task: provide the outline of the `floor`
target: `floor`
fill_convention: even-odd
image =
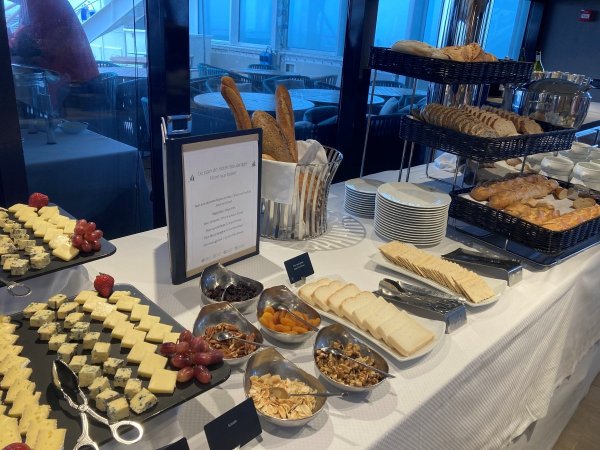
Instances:
[[[600,373],[593,382],[589,392],[585,398],[583,399],[575,413],[563,431],[553,449],[554,450],[596,450],[600,448]]]

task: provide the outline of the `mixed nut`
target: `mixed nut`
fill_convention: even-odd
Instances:
[[[223,341],[216,340],[215,336],[219,333],[225,331],[231,333],[233,337],[255,342],[257,337],[254,333],[244,333],[235,325],[227,323],[220,323],[217,325],[208,327],[204,330],[203,337],[209,344],[211,348],[223,351],[225,359],[239,358],[250,354],[256,350],[257,346],[234,339],[230,339]]]
[[[337,356],[325,351],[318,349],[315,353],[315,359],[317,366],[322,373],[335,381],[349,386],[362,387],[375,385],[383,379],[383,376],[374,371],[368,369],[348,359]],[[330,345],[332,348],[340,350],[346,355],[358,361],[374,367],[375,361],[371,356],[363,356],[360,352],[360,347],[356,344],[350,342],[344,345],[339,341],[333,340]]]

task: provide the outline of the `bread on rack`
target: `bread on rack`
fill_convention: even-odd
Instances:
[[[543,175],[533,174],[526,176],[517,176],[510,179],[505,179],[498,181],[490,181],[479,185],[472,189],[470,193],[472,198],[478,201],[484,201],[489,199],[493,195],[503,191],[517,189],[527,183],[535,183],[544,181],[547,179]]]
[[[489,198],[488,206],[494,209],[503,209],[512,204],[534,198],[539,199],[546,197],[549,194],[559,185],[555,180],[545,180],[545,181],[533,183],[527,183],[514,190],[508,190],[502,191],[493,195]]]
[[[498,137],[498,133],[490,126],[476,119],[472,116],[462,109],[432,103],[427,105],[422,109],[421,114],[422,119],[431,124],[476,136],[489,138]]]
[[[498,60],[493,54],[485,52],[478,43],[473,43],[460,46],[449,46],[440,48],[436,48],[424,42],[413,40],[401,40],[396,42],[391,46],[391,50],[404,53],[433,58],[464,62],[493,62]]]
[[[596,204],[596,205],[576,210],[562,215],[545,222],[542,226],[553,231],[563,231],[574,227],[589,220],[591,220],[600,217],[600,205]]]
[[[420,41],[414,40],[401,40],[396,42],[392,45],[391,50],[403,53],[412,54],[421,56],[430,57],[435,48],[428,44]]]
[[[560,216],[560,212],[552,205],[545,202],[540,202],[533,205],[525,203],[514,203],[505,208],[504,211],[514,216],[537,225],[541,225],[550,220]]]
[[[538,134],[544,132],[540,125],[536,121],[531,119],[503,109],[493,107],[485,105],[480,108],[484,111],[493,113],[503,118],[511,121],[519,133],[524,134]]]
[[[240,93],[234,80],[228,76],[221,77],[221,93],[228,105],[233,115],[238,130],[243,130],[252,128],[251,120]]]

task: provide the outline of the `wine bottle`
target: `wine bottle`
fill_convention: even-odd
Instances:
[[[544,71],[544,67],[541,60],[541,51],[536,51],[536,59],[533,67],[533,71],[536,72],[542,72]]]

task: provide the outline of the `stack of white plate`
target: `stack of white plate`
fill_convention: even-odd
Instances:
[[[438,245],[446,233],[448,214],[451,199],[449,195],[427,186],[400,182],[382,184],[377,191],[375,207],[374,226],[376,233],[384,238],[425,246]]]
[[[385,183],[379,181],[370,179],[356,178],[345,182],[345,196],[344,207],[347,212],[351,214],[369,218],[373,218],[375,211],[375,200],[378,187]]]

